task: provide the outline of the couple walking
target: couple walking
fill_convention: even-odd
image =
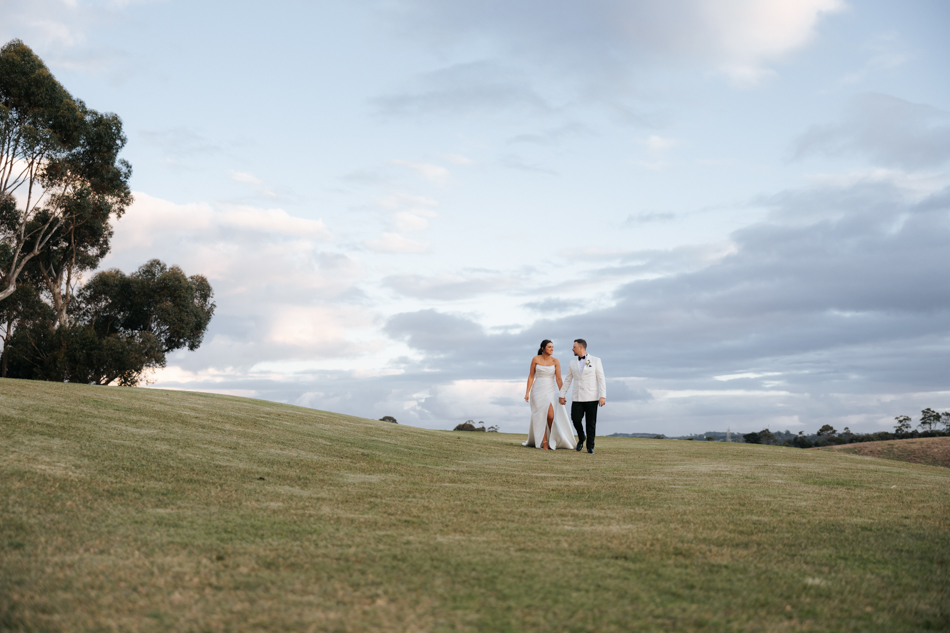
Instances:
[[[522,445],[544,449],[575,448],[579,453],[583,448],[586,439],[587,452],[593,454],[598,406],[604,406],[606,402],[606,388],[604,372],[600,359],[587,353],[587,342],[583,339],[575,339],[572,351],[576,358],[570,362],[564,382],[561,377],[560,361],[553,357],[553,343],[546,338],[541,344],[538,354],[532,359],[527,383],[525,399],[531,406],[531,419],[527,441]],[[578,436],[576,444],[564,409],[567,393],[573,383],[571,419]],[[586,418],[586,432],[582,423]]]

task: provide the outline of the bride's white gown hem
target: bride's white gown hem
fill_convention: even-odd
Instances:
[[[535,365],[535,379],[529,397],[529,402],[531,410],[531,419],[529,427],[528,437],[522,446],[541,448],[547,425],[547,414],[551,406],[554,410],[554,418],[548,440],[551,449],[564,448],[574,449],[576,445],[572,427],[567,415],[565,407],[558,402],[559,390],[556,384],[554,366]]]

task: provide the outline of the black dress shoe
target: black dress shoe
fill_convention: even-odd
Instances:
[[[596,452],[592,449],[588,449],[587,453],[588,452],[589,454],[593,454]]]
[[[581,452],[579,451],[583,450],[583,444],[584,444],[583,440],[579,440],[576,446],[576,451]]]

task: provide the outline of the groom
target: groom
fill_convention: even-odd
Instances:
[[[573,383],[571,418],[578,435],[577,451],[582,451],[585,439],[585,434],[582,421],[586,416],[586,440],[588,453],[594,454],[594,445],[598,404],[601,408],[606,402],[606,382],[601,360],[587,353],[587,342],[583,339],[575,339],[573,347],[573,352],[577,358],[570,363],[565,380],[559,394],[559,401],[562,405],[566,403],[566,395],[571,384]]]

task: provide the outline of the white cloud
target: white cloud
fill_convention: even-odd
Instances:
[[[394,0],[385,7],[414,39],[428,40],[443,49],[474,41],[481,45],[494,41],[522,60],[532,60],[544,68],[554,65],[588,81],[598,75],[612,83],[617,72],[627,74],[641,59],[690,60],[722,73],[738,84],[754,84],[773,72],[768,66],[807,44],[815,35],[820,18],[845,9],[843,0],[667,0],[663,2],[631,2],[627,0],[589,0],[585,2],[550,3],[543,0],[488,0],[477,3],[448,3],[437,0]]]
[[[639,142],[646,146],[649,150],[657,152],[667,150],[679,144],[678,140],[671,138],[662,137],[657,135],[652,135],[644,139]]]
[[[682,390],[647,389],[657,399],[683,398],[706,397],[739,397],[743,398],[757,396],[771,397],[780,395],[785,396],[792,395],[791,392],[771,390],[690,390],[688,389]]]
[[[417,406],[424,408],[431,415],[461,423],[469,419],[476,421],[485,421],[487,426],[502,420],[514,418],[523,415],[526,421],[530,416],[529,405],[523,400],[524,392],[524,380],[458,380],[431,390]],[[518,432],[524,428],[511,428],[506,430]]]
[[[135,201],[117,225],[117,235],[122,237],[113,241],[113,252],[145,249],[170,237],[202,236],[201,242],[206,245],[212,244],[224,233],[243,232],[248,239],[258,239],[262,233],[278,239],[292,239],[305,238],[309,240],[324,241],[332,240],[333,236],[322,220],[314,220],[290,216],[287,212],[281,209],[266,209],[244,205],[226,205],[215,207],[207,203],[176,204],[141,192],[135,192]]]
[[[433,207],[438,206],[438,202],[434,199],[423,196],[400,193],[378,198],[377,197],[376,203],[385,208],[390,209],[398,209],[408,207]]]
[[[244,373],[233,368],[215,369],[215,368],[198,371],[190,371],[177,366],[170,365],[170,366],[156,370],[154,377],[157,381],[172,383],[218,383],[233,379]]]
[[[441,166],[425,163],[416,162],[404,160],[393,160],[392,164],[406,167],[417,173],[421,177],[432,182],[440,183],[445,181],[449,178],[450,174],[449,170]]]
[[[263,180],[248,172],[230,171],[231,179],[237,182],[248,184],[253,186],[257,194],[262,197],[275,200],[282,197],[266,185]]]
[[[765,372],[761,373],[747,372],[738,373],[714,376],[714,379],[720,381],[729,381],[739,379],[751,379],[770,376],[781,375],[781,372]]]
[[[264,209],[248,206],[227,207],[220,219],[221,226],[238,228],[257,232],[278,234],[290,236],[301,237],[324,241],[332,240],[333,236],[322,220],[313,220],[291,216],[285,211],[281,209]]]
[[[230,175],[232,179],[237,182],[252,184],[257,185],[263,184],[263,181],[252,174],[245,172],[231,171]]]
[[[399,253],[423,253],[428,251],[430,246],[429,242],[414,241],[396,233],[383,233],[381,238],[367,241],[365,244],[371,250],[380,252]]]
[[[348,330],[372,327],[372,319],[364,306],[312,306],[285,304],[271,306],[267,337],[266,341],[291,346],[303,346],[307,347],[322,346],[329,350],[336,347],[336,343],[346,338]]]
[[[462,155],[456,154],[449,154],[442,157],[448,162],[455,165],[466,166],[473,165],[474,161]]]
[[[435,213],[423,210],[409,211],[396,212],[395,217],[396,225],[399,231],[403,232],[418,231],[427,228],[428,224],[427,217],[436,217]]]
[[[152,257],[182,267],[187,274],[203,274],[211,281],[218,307],[201,350],[168,360],[186,371],[203,371],[230,381],[236,378],[222,368],[233,367],[245,372],[254,364],[269,359],[316,358],[331,354],[330,347],[342,352],[358,353],[372,337],[370,320],[374,312],[359,305],[362,268],[355,256],[326,250],[334,237],[322,221],[291,216],[283,210],[240,206],[220,207],[205,203],[181,205],[136,192],[136,200],[116,226],[110,254],[102,268],[117,267],[130,272]]]
[[[438,205],[436,200],[422,196],[400,193],[376,199],[378,205],[393,212],[391,216],[392,226],[396,229],[384,233],[382,237],[365,242],[366,246],[372,250],[380,252],[395,252],[416,253],[428,251],[429,242],[416,241],[406,237],[404,233],[414,233],[427,229],[430,219],[439,216],[432,208]]]
[[[723,0],[713,3],[699,0],[693,4],[708,41],[697,52],[705,48],[717,58],[719,70],[739,84],[755,83],[770,74],[768,64],[805,45],[815,36],[815,28],[820,18],[824,15],[841,11],[845,6],[841,0]]]

